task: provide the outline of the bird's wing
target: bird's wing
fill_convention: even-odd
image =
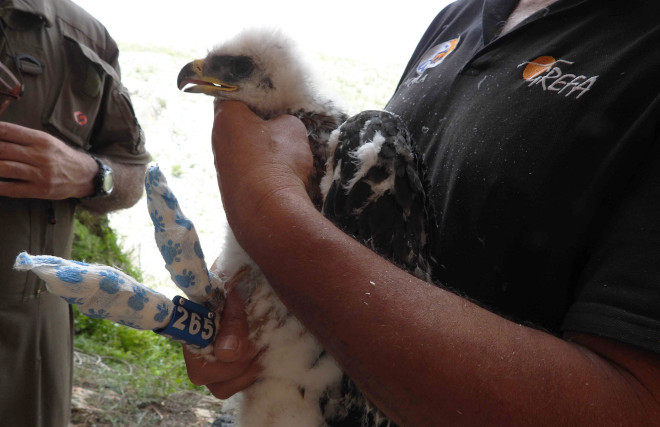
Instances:
[[[309,143],[313,156],[313,167],[307,187],[308,193],[315,206],[320,210],[323,199],[320,188],[320,182],[325,172],[326,164],[329,155],[327,143],[332,132],[336,129],[346,120],[347,116],[331,103],[327,103],[322,110],[322,112],[302,110],[292,113],[301,120],[307,129]]]
[[[336,146],[328,164],[322,187],[325,196],[323,214],[346,232],[376,252],[422,279],[430,280],[430,261],[427,237],[434,223],[425,190],[422,166],[414,150],[409,132],[399,117],[386,111],[365,111],[349,119],[333,133],[329,142],[330,147]]]

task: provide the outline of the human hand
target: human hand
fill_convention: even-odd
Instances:
[[[225,304],[220,325],[214,343],[213,355],[216,357],[216,361],[211,362],[190,351],[184,346],[183,352],[189,378],[193,384],[206,386],[213,395],[220,399],[225,399],[245,389],[253,383],[261,371],[261,367],[258,363],[258,351],[248,338],[249,333],[245,308],[245,303],[236,292],[229,292]]]
[[[0,196],[16,198],[32,198],[56,200],[85,197],[93,192],[93,177],[97,174],[98,166],[90,156],[71,147],[48,133],[5,122],[0,122]]]
[[[215,103],[215,117],[212,138],[218,180],[226,213],[233,229],[239,220],[247,225],[255,221],[260,221],[263,215],[261,209],[265,204],[286,194],[293,194],[303,199],[308,198],[305,188],[312,168],[312,157],[308,142],[306,129],[300,120],[290,115],[285,115],[265,121],[256,115],[244,104],[237,102],[224,101]]]

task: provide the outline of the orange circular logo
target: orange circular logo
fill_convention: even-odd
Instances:
[[[538,76],[549,70],[556,62],[556,59],[550,56],[540,56],[534,60],[527,63],[522,75],[525,80],[528,80]]]
[[[87,116],[83,113],[80,111],[76,111],[74,114],[74,118],[76,122],[79,126],[83,126],[87,124]]]

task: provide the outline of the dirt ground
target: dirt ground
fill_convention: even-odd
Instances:
[[[71,427],[141,426],[188,427],[210,426],[215,420],[224,414],[222,401],[205,394],[189,390],[181,390],[162,397],[157,391],[140,390],[139,394],[132,390],[121,378],[131,374],[131,366],[116,360],[110,361],[100,356],[86,354],[76,351],[75,355],[74,382],[72,401]]]
[[[104,426],[153,425],[173,427],[184,426],[210,426],[220,414],[216,404],[212,398],[192,392],[184,391],[178,392],[161,401],[147,402],[135,408],[122,408],[120,404],[122,398],[115,392],[102,393],[83,386],[76,386],[73,390],[73,400],[71,422],[70,426]],[[112,406],[112,410],[100,408],[108,404]]]

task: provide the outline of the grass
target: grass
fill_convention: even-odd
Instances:
[[[164,411],[162,402],[171,400],[171,396],[187,391],[194,395],[209,396],[204,388],[192,385],[188,380],[180,344],[149,331],[142,331],[122,326],[107,320],[87,318],[74,307],[74,344],[76,351],[74,385],[97,391],[97,398],[90,404],[99,410],[90,412],[73,412],[72,419],[73,425],[161,425]],[[124,252],[117,242],[117,237],[109,224],[107,217],[94,215],[81,210],[76,215],[74,237],[73,259],[94,263],[116,266],[141,281],[141,273],[132,263],[130,255]],[[152,407],[152,411],[145,412],[145,407]],[[170,414],[169,419],[175,418],[178,414]],[[176,404],[168,404],[168,408],[175,408]]]
[[[203,391],[189,383],[186,373],[184,363],[181,353],[180,344],[149,331],[139,331],[104,320],[91,319],[77,312],[75,319],[75,347],[84,353],[101,355],[123,361],[122,364],[131,366],[125,378],[125,387],[130,389],[139,397],[163,397],[182,389]],[[140,375],[135,374],[136,367],[140,368]],[[161,394],[154,396],[154,390]]]

